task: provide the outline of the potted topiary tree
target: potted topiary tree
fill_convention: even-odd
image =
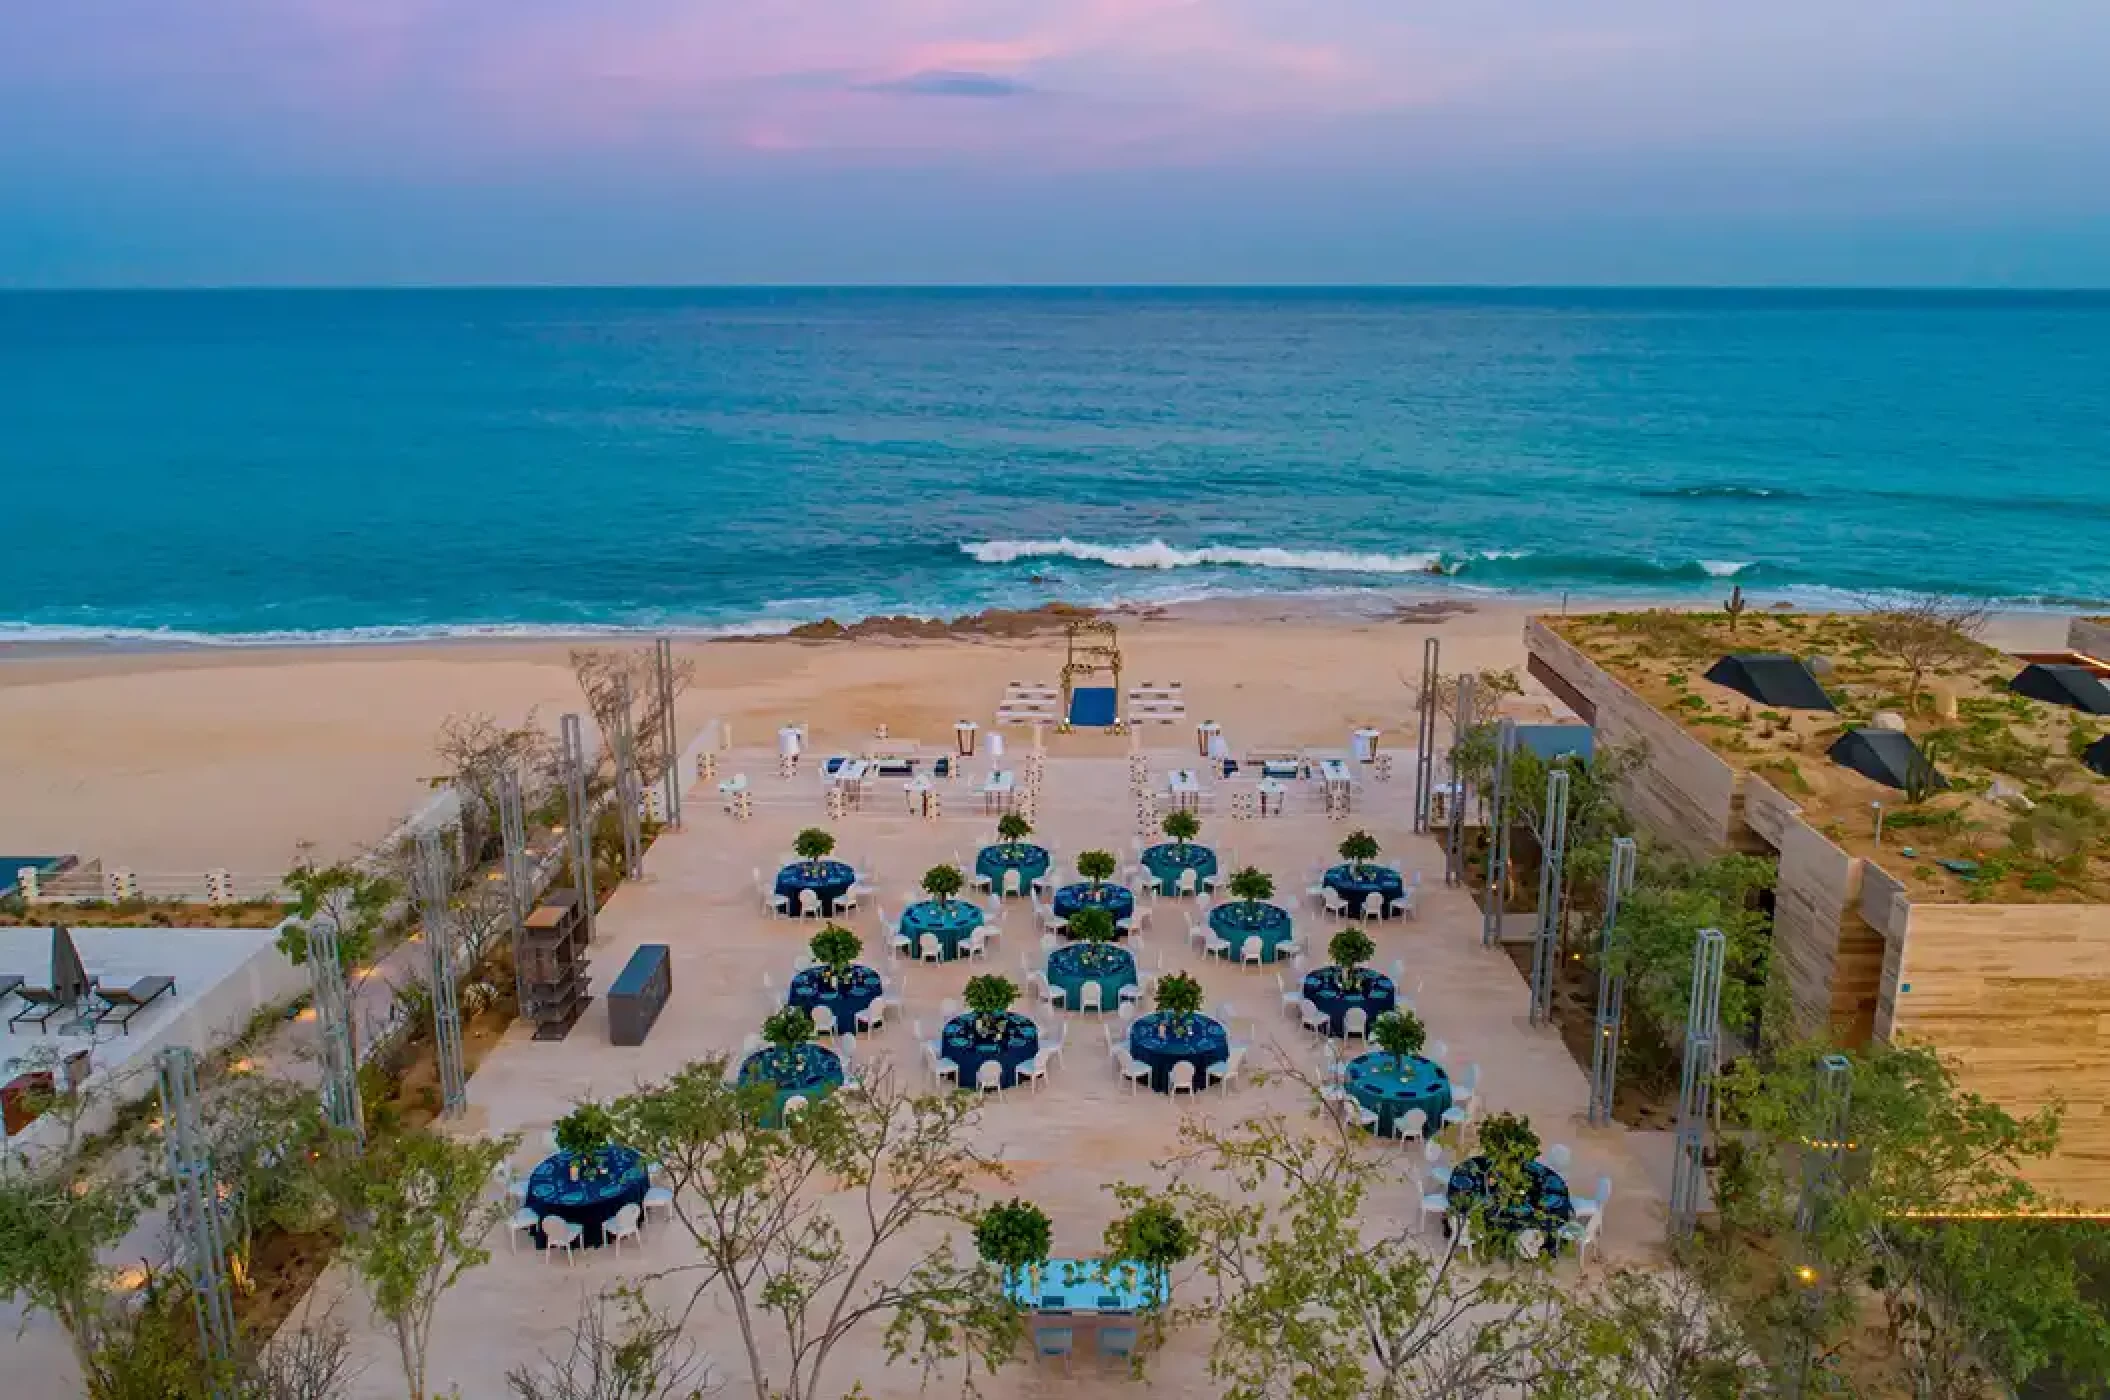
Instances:
[[[1359,877],[1370,863],[1380,854],[1380,845],[1367,831],[1359,829],[1349,833],[1342,841],[1337,849],[1343,860],[1347,862]]]
[[[1201,829],[1201,821],[1195,812],[1183,808],[1167,814],[1161,824],[1161,831],[1174,842],[1184,859],[1185,847],[1198,836]]]
[[[832,833],[820,828],[805,828],[796,835],[793,845],[794,852],[805,862],[809,873],[818,875],[821,862],[835,850],[836,842]]]
[[[1070,934],[1084,945],[1079,957],[1086,966],[1102,967],[1115,960],[1109,946],[1117,931],[1116,922],[1111,912],[1104,908],[1094,906],[1080,909],[1068,919],[1067,924]]]
[[[1019,855],[1019,847],[1032,832],[1032,826],[1025,816],[1015,810],[1002,813],[997,823],[997,832],[1007,857],[1014,859]]]
[[[1204,997],[1203,989],[1197,980],[1185,973],[1176,973],[1160,978],[1155,991],[1155,1007],[1165,1015],[1167,1032],[1175,1038],[1184,1038],[1192,1032],[1194,1020],[1203,1005]]]
[[[806,1008],[787,1006],[773,1013],[764,1020],[761,1027],[762,1039],[771,1047],[769,1064],[772,1068],[788,1070],[797,1066],[797,1052],[814,1038],[815,1028],[810,1012]]]
[[[1196,1244],[1193,1231],[1170,1204],[1147,1200],[1109,1224],[1103,1239],[1110,1259],[1136,1265],[1144,1272],[1146,1304],[1158,1307],[1169,1300],[1171,1268],[1192,1254]]]
[[[1531,1189],[1528,1167],[1539,1155],[1542,1144],[1526,1116],[1500,1111],[1484,1120],[1479,1131],[1479,1151],[1486,1160],[1488,1188],[1491,1206],[1499,1210],[1530,1201]]]
[[[974,1235],[978,1255],[1002,1274],[1008,1293],[1017,1289],[1022,1274],[1028,1277],[1027,1297],[1038,1298],[1038,1281],[1032,1278],[1049,1259],[1052,1241],[1051,1220],[1039,1207],[1017,1198],[987,1208],[976,1221]]]
[[[1077,870],[1090,882],[1090,899],[1097,900],[1102,883],[1113,875],[1117,867],[1116,860],[1112,853],[1100,850],[1082,852],[1077,858]]]
[[[1426,1029],[1414,1011],[1401,1009],[1381,1014],[1370,1026],[1370,1037],[1381,1050],[1393,1057],[1395,1069],[1404,1070],[1406,1060],[1419,1055],[1426,1043]]]
[[[1228,884],[1229,892],[1241,902],[1240,919],[1248,927],[1256,927],[1263,921],[1259,905],[1274,894],[1274,883],[1271,875],[1253,866],[1247,866],[1234,873]]]
[[[1352,993],[1360,989],[1364,975],[1361,967],[1376,953],[1374,942],[1360,929],[1350,925],[1337,932],[1329,942],[1329,956],[1334,966],[1337,982],[1343,991]]]
[[[862,952],[862,940],[852,931],[830,923],[809,942],[809,950],[821,968],[821,976],[830,988],[839,990],[849,983],[852,970]]]
[[[1007,1035],[1006,1014],[1017,999],[1018,987],[1008,979],[995,974],[980,974],[969,979],[963,993],[964,1004],[974,1015],[974,1027],[977,1037],[986,1042],[1001,1042]]]
[[[959,870],[951,865],[939,865],[927,870],[921,880],[921,888],[941,905],[945,904],[964,887],[964,879]]]
[[[599,1178],[606,1168],[606,1151],[612,1144],[613,1120],[607,1109],[596,1103],[589,1102],[581,1104],[554,1125],[554,1136],[558,1149],[570,1157],[569,1174],[572,1180]]]

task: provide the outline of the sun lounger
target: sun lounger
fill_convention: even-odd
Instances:
[[[24,1022],[36,1025],[42,1034],[49,1019],[71,1008],[72,1003],[62,1000],[53,989],[23,983],[14,989],[25,1006],[7,1021],[10,1029]]]
[[[165,976],[140,978],[128,987],[97,986],[95,994],[104,1004],[95,1019],[97,1025],[114,1022],[129,1035],[128,1023],[163,995],[175,995],[175,979]]]

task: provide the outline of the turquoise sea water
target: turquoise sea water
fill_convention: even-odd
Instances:
[[[1836,600],[1886,588],[1963,591],[2046,606],[2110,599],[2110,295],[1544,291],[552,291],[41,294],[0,295],[0,636],[357,637],[612,626],[771,629],[822,616],[1375,587],[1438,591],[1718,596],[1735,580],[1757,596]]]

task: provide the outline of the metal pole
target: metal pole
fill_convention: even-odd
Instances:
[[[624,851],[624,872],[626,879],[641,879],[643,874],[640,817],[642,798],[638,775],[632,692],[627,675],[617,676],[617,706],[613,739],[617,800]]]
[[[1514,720],[1504,718],[1499,721],[1495,760],[1488,803],[1490,813],[1488,874],[1486,896],[1483,911],[1483,945],[1495,947],[1503,938],[1505,913],[1505,890],[1510,854],[1508,786],[1516,737]]]
[[[363,1148],[364,1128],[352,1034],[350,1001],[334,923],[326,917],[310,921],[308,932],[308,957],[314,1001],[322,1045],[322,1098],[327,1118],[334,1127],[349,1134],[355,1151]]]
[[[1633,887],[1639,851],[1633,837],[1620,837],[1613,840],[1606,886],[1606,909],[1599,950],[1599,981],[1591,1081],[1592,1087],[1588,1121],[1595,1127],[1611,1123],[1622,1025],[1625,977],[1614,972],[1613,945],[1615,929],[1623,897]]]
[[[1825,1210],[1840,1187],[1844,1158],[1850,1148],[1851,1062],[1836,1052],[1821,1058],[1811,1088],[1811,1122],[1815,1136],[1805,1144],[1802,1185],[1795,1221],[1802,1264],[1800,1275],[1806,1285],[1805,1316],[1813,1322],[1820,1314],[1830,1281],[1823,1257],[1813,1258],[1813,1237],[1822,1223]],[[1812,1329],[1806,1329],[1793,1371],[1790,1393],[1799,1397],[1806,1390],[1812,1358]]]
[[[1676,1133],[1674,1167],[1669,1213],[1670,1235],[1675,1239],[1689,1238],[1695,1229],[1704,1179],[1705,1138],[1715,1078],[1715,1048],[1719,1033],[1719,1008],[1726,944],[1725,937],[1719,929],[1703,929],[1697,934]]]
[[[1465,883],[1464,843],[1465,811],[1468,798],[1468,788],[1462,761],[1464,745],[1473,731],[1472,718],[1476,701],[1476,683],[1473,675],[1461,673],[1454,698],[1454,721],[1449,766],[1450,798],[1445,877],[1447,886],[1455,887]]]
[[[596,930],[596,909],[589,809],[587,799],[587,773],[579,715],[573,713],[562,716],[560,723],[567,801],[567,833],[574,886],[580,894],[589,943],[594,940]]]
[[[524,801],[517,769],[507,768],[498,775],[496,786],[503,848],[503,871],[511,933],[511,950],[516,976],[516,1005],[519,1015],[527,1016],[527,998],[522,945],[532,885],[526,839]]]
[[[1440,641],[1436,636],[1425,638],[1423,676],[1417,715],[1417,741],[1415,761],[1414,818],[1413,830],[1419,835],[1429,832],[1437,722],[1437,687],[1439,671]]]
[[[678,731],[674,710],[675,692],[671,639],[661,637],[655,643],[655,674],[658,696],[659,722],[659,741],[665,761],[662,777],[665,793],[665,808],[670,826],[678,830],[683,826],[682,793],[683,777],[679,770]]]
[[[212,1373],[212,1393],[216,1398],[231,1395],[233,1345],[237,1335],[229,1290],[219,1194],[198,1117],[195,1055],[187,1046],[164,1047],[157,1058],[166,1166],[173,1193],[171,1213],[182,1247],[203,1354]]]
[[[442,1117],[455,1117],[466,1109],[466,1088],[454,947],[456,932],[448,903],[451,884],[447,857],[436,832],[427,830],[419,834],[416,889],[428,952],[437,1064],[442,1094]]]
[[[1564,765],[1555,764],[1548,773],[1540,841],[1541,849],[1538,920],[1534,943],[1530,1024],[1538,1026],[1550,1023],[1558,958],[1564,884],[1565,849],[1570,775]]]

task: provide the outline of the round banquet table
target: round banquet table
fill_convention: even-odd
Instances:
[[[1385,1051],[1372,1051],[1349,1062],[1345,1068],[1347,1091],[1357,1103],[1379,1116],[1378,1133],[1390,1136],[1398,1119],[1416,1107],[1424,1111],[1424,1134],[1433,1134],[1440,1128],[1443,1115],[1452,1105],[1452,1093],[1446,1069],[1434,1061],[1418,1055],[1400,1059]]]
[[[1264,902],[1248,902],[1240,900],[1217,905],[1209,911],[1209,928],[1231,945],[1230,956],[1234,961],[1242,957],[1245,941],[1255,936],[1261,940],[1263,962],[1280,961],[1282,945],[1293,938],[1293,924],[1289,912],[1280,906]]]
[[[845,982],[838,986],[830,981],[828,968],[821,966],[809,967],[797,973],[791,981],[787,995],[787,1005],[811,1010],[824,1006],[832,1013],[837,1029],[853,1032],[857,1029],[856,1017],[878,1000],[883,991],[877,970],[861,964],[856,964],[847,969]]]
[[[1098,985],[1101,1010],[1111,1012],[1118,1009],[1121,990],[1139,985],[1134,957],[1127,949],[1108,944],[1096,947],[1080,941],[1057,948],[1049,954],[1046,973],[1049,983],[1063,991],[1063,1008],[1074,1011],[1080,1009],[1082,989],[1088,984]]]
[[[1207,1067],[1229,1059],[1229,1040],[1226,1026],[1212,1017],[1196,1014],[1185,1018],[1185,1027],[1177,1027],[1172,1017],[1161,1011],[1137,1017],[1130,1030],[1130,1050],[1136,1060],[1151,1067],[1151,1087],[1158,1092],[1169,1092],[1172,1066],[1182,1061],[1194,1064],[1197,1089],[1207,1086]]]
[[[1086,881],[1064,886],[1057,890],[1053,903],[1053,912],[1058,919],[1066,919],[1084,907],[1098,907],[1106,909],[1118,923],[1131,918],[1134,912],[1135,895],[1126,887],[1112,882],[1094,886]]]
[[[1195,872],[1197,892],[1203,879],[1216,875],[1218,868],[1217,854],[1210,847],[1191,842],[1184,845],[1177,843],[1161,843],[1149,847],[1141,854],[1141,863],[1157,882],[1161,896],[1172,897],[1181,893],[1179,884],[1183,871],[1191,869]]]
[[[855,881],[855,872],[848,863],[832,860],[817,862],[796,861],[781,868],[775,880],[775,893],[784,897],[790,913],[797,915],[800,911],[800,892],[810,889],[819,897],[823,915],[834,915],[836,899],[848,893]]]
[[[1555,1170],[1536,1160],[1526,1164],[1527,1198],[1494,1206],[1490,1200],[1488,1179],[1489,1161],[1484,1155],[1463,1160],[1453,1169],[1447,1194],[1451,1210],[1462,1215],[1482,1211],[1489,1231],[1508,1238],[1527,1228],[1538,1229],[1543,1237],[1542,1248],[1555,1253],[1563,1242],[1560,1228],[1573,1220],[1573,1210],[1566,1182]]]
[[[1387,907],[1404,893],[1404,882],[1398,870],[1378,865],[1355,866],[1342,863],[1330,868],[1323,877],[1322,884],[1338,894],[1349,906],[1355,916],[1362,917],[1367,896],[1373,893],[1379,894]]]
[[[1359,985],[1355,990],[1344,989],[1341,983],[1341,968],[1330,965],[1308,972],[1303,983],[1303,995],[1329,1018],[1328,1034],[1335,1036],[1345,1036],[1345,1013],[1352,1008],[1360,1008],[1366,1013],[1365,1030],[1380,1015],[1396,1008],[1396,990],[1389,976],[1365,968],[1360,970]]]
[[[1020,873],[1020,893],[1026,893],[1034,881],[1046,875],[1051,863],[1049,852],[1038,844],[1000,842],[980,848],[976,858],[975,873],[990,880],[992,889],[1000,895],[1003,891],[1005,874],[1013,869]]]
[[[910,905],[904,910],[900,927],[902,933],[910,939],[913,956],[920,958],[922,935],[929,934],[936,936],[946,961],[958,958],[967,939],[984,921],[983,913],[976,905],[957,899],[942,902],[927,900]]]
[[[963,1088],[976,1088],[982,1064],[993,1062],[1001,1066],[1001,1086],[1008,1089],[1017,1083],[1018,1070],[1039,1054],[1038,1026],[1022,1013],[1007,1011],[988,1019],[971,1012],[951,1018],[942,1031],[941,1057],[958,1066],[958,1084]],[[992,1022],[994,1034],[985,1036],[980,1023],[986,1019]]]
[[[596,1249],[605,1243],[604,1225],[625,1205],[636,1204],[641,1208],[650,1181],[640,1154],[628,1148],[610,1145],[598,1154],[598,1170],[589,1171],[583,1162],[581,1179],[572,1180],[571,1167],[577,1159],[569,1152],[559,1152],[541,1161],[531,1173],[524,1204],[540,1218],[553,1215],[581,1228],[579,1245]],[[532,1233],[538,1250],[546,1245],[539,1225]]]
[[[743,1087],[764,1083],[774,1089],[774,1099],[761,1120],[766,1127],[782,1126],[784,1105],[795,1095],[811,1101],[827,1097],[845,1081],[840,1057],[826,1048],[809,1043],[790,1051],[769,1047],[751,1054],[741,1064],[737,1082]]]

